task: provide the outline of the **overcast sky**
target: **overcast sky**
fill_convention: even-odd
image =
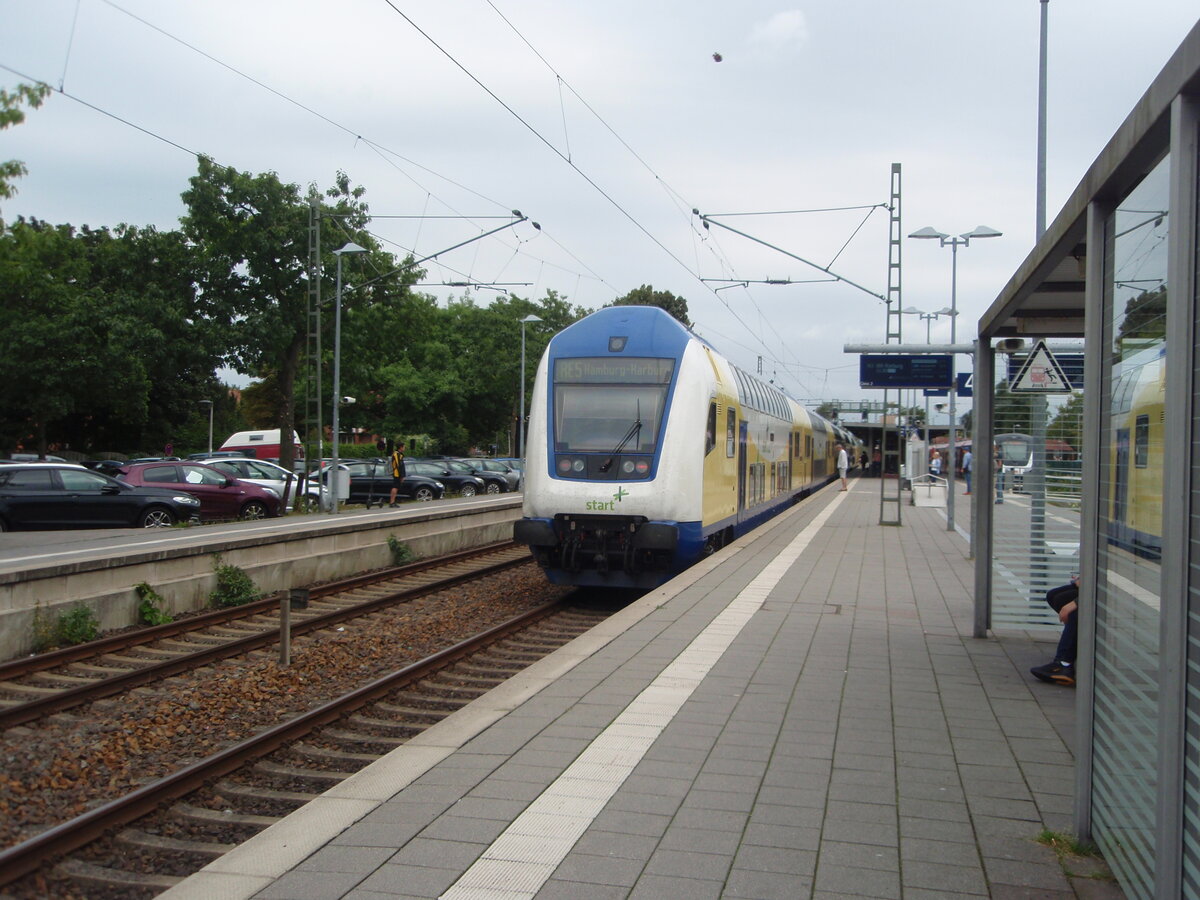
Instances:
[[[535,298],[552,289],[591,309],[646,283],[686,297],[697,332],[743,368],[765,374],[800,399],[881,398],[859,389],[857,359],[842,353],[844,343],[883,341],[888,252],[887,210],[892,162],[902,164],[902,233],[929,225],[952,234],[988,225],[1004,234],[958,252],[958,339],[970,339],[980,316],[1033,245],[1035,225],[1036,104],[1040,3],[1036,0],[846,0],[842,2],[495,0],[342,0],[324,3],[284,0],[0,0],[0,86],[38,78],[60,91],[0,139],[0,159],[21,159],[30,171],[0,213],[72,224],[177,226],[197,152],[252,174],[275,170],[284,181],[327,187],[340,169],[365,188],[376,235],[396,252],[428,256],[504,223],[514,208],[534,220],[445,255],[428,265],[427,290],[443,298],[465,292],[439,283],[470,280]],[[1051,221],[1085,171],[1197,20],[1195,0],[1049,0],[1048,210]],[[950,304],[951,252],[932,241],[903,241],[902,304],[934,311]],[[696,220],[693,208],[778,249]],[[906,316],[905,340],[924,341],[925,323]],[[817,263],[860,287],[835,282],[794,257]],[[949,318],[933,323],[933,341],[950,339]],[[470,295],[484,306],[499,294],[479,286]],[[832,209],[783,215],[729,215]],[[810,283],[765,285],[766,278]]]

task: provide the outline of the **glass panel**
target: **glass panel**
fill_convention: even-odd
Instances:
[[[1130,897],[1151,897],[1154,890],[1159,646],[1165,409],[1164,405],[1166,340],[1169,159],[1162,161],[1122,203],[1107,224],[1104,388],[1112,399],[1102,423],[1102,482],[1099,496],[1102,528],[1098,554],[1095,662],[1095,735],[1092,791],[1094,836]]]
[[[554,446],[558,452],[611,452],[620,445],[625,452],[654,453],[675,361],[668,359],[638,359],[618,360],[570,359],[556,361],[554,394],[555,414]]]

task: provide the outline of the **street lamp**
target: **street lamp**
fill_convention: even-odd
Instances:
[[[956,316],[958,311],[945,307],[934,312],[928,312],[912,307],[907,307],[901,311],[905,314],[916,315],[927,324],[927,345],[931,344],[931,322],[943,316]],[[931,445],[930,432],[929,397],[926,391],[925,398],[925,415],[924,420],[925,442],[925,472],[928,473],[929,455]]]
[[[209,400],[198,400],[199,405],[208,407],[208,452],[211,457],[213,450],[212,442],[213,428],[213,401]]]
[[[918,239],[938,239],[942,247],[949,245],[952,251],[951,309],[951,343],[956,343],[956,317],[957,313],[956,294],[957,250],[959,246],[969,246],[971,239],[991,238],[1001,236],[1001,232],[987,226],[980,225],[971,231],[952,237],[928,226],[911,233],[908,237]],[[949,392],[949,411],[950,423],[948,471],[947,485],[948,489],[947,504],[947,531],[955,531],[954,518],[955,466],[957,460],[956,445],[957,444],[955,354],[951,354],[951,382]]]
[[[531,314],[521,319],[521,379],[520,412],[518,427],[518,458],[524,461],[525,439],[525,395],[526,373],[526,324],[544,321],[535,315]]]
[[[339,468],[339,412],[343,399],[340,395],[340,347],[342,280],[342,256],[347,253],[366,253],[367,249],[349,241],[342,247],[334,252],[337,257],[336,276],[334,344],[332,401],[332,454],[330,480],[332,487],[330,510],[334,515],[338,512],[339,486],[340,475]]]

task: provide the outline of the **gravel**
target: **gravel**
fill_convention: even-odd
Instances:
[[[521,613],[570,593],[569,588],[550,585],[533,563],[293,640],[291,667],[281,668],[274,648],[198,670],[29,725],[13,727],[0,734],[0,846],[10,846],[262,730]]]

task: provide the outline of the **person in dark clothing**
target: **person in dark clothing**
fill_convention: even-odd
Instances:
[[[1068,584],[1054,588],[1047,592],[1046,601],[1056,612],[1064,626],[1054,658],[1051,662],[1044,665],[1031,668],[1031,673],[1040,680],[1072,687],[1075,683],[1075,665],[1077,646],[1078,590],[1080,576],[1076,573]]]

